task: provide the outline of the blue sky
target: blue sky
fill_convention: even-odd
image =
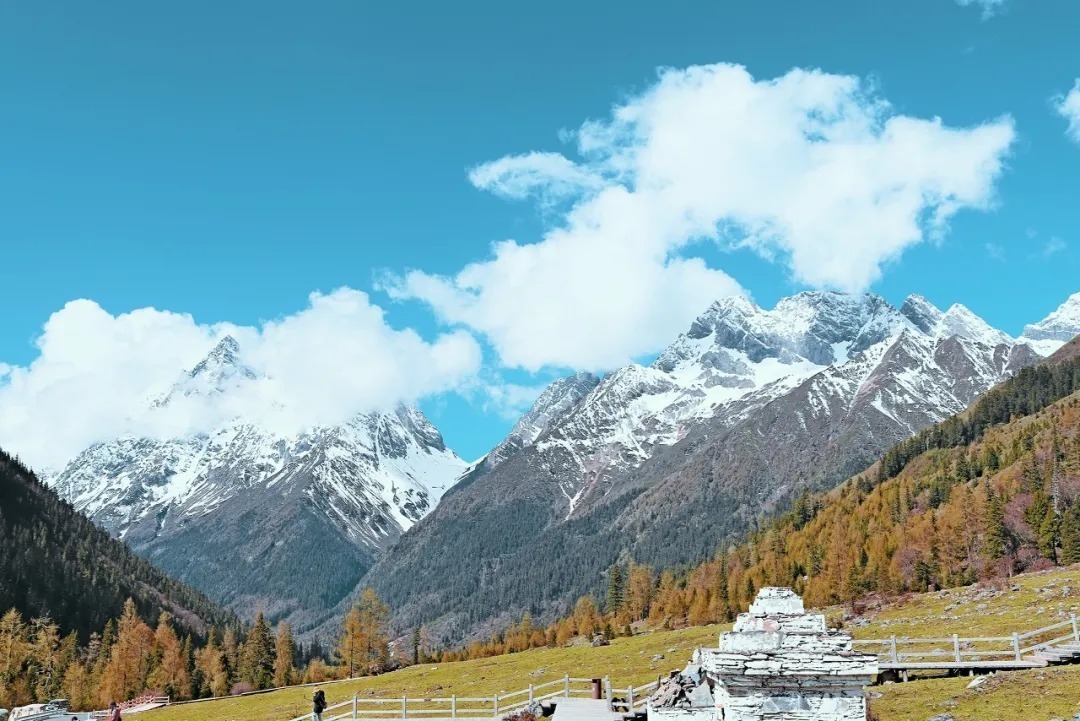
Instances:
[[[1080,77],[1080,5],[1073,0],[1007,0],[986,12],[951,0],[790,2],[548,3],[146,2],[0,2],[0,244],[2,255],[0,363],[27,368],[42,352],[34,345],[49,317],[74,299],[91,299],[113,316],[148,307],[192,315],[195,324],[253,326],[306,309],[310,293],[347,287],[368,293],[394,329],[412,328],[428,343],[457,329],[477,338],[485,380],[463,391],[433,392],[468,365],[455,361],[416,392],[452,446],[467,458],[481,454],[506,431],[508,414],[479,387],[490,382],[531,387],[575,365],[604,365],[604,354],[542,356],[494,338],[496,320],[459,310],[401,281],[410,269],[422,270],[426,278],[451,278],[468,264],[491,259],[491,243],[512,237],[525,246],[566,220],[566,198],[550,204],[506,199],[505,177],[481,191],[468,173],[482,163],[533,152],[580,156],[565,132],[608,117],[613,104],[632,103],[657,82],[659,69],[733,62],[761,81],[801,68],[862,79],[865,91],[891,104],[890,115],[940,120],[948,128],[967,129],[1011,118],[1008,149],[993,156],[1004,164],[981,192],[954,213],[940,239],[908,243],[868,287],[896,303],[916,291],[943,307],[960,301],[1013,336],[1080,289],[1078,278],[1080,151],[1054,101]],[[673,256],[701,257],[767,306],[789,293],[837,280],[784,260],[790,245],[738,246],[704,241],[676,247]],[[611,341],[646,356],[655,339]],[[522,334],[548,311],[522,308]]]

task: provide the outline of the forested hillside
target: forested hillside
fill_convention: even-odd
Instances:
[[[747,542],[718,550],[714,559],[690,568],[670,568],[661,572],[635,563],[614,566],[596,579],[593,595],[580,598],[573,612],[533,639],[533,621],[528,617],[484,643],[468,647],[461,656],[486,656],[538,645],[560,644],[576,633],[620,634],[631,624],[645,619],[676,626],[723,622],[745,608],[764,585],[792,586],[814,607],[849,601],[869,593],[894,594],[956,586],[1060,564],[1080,563],[1080,358],[1057,358],[1023,372],[984,395],[971,409],[891,448],[878,463],[827,494],[800,496],[789,511],[749,537]]]
[[[612,564],[646,563],[657,569],[701,562],[788,510],[801,494],[827,492],[881,458],[891,446],[966,409],[982,393],[1044,358],[959,305],[943,311],[916,295],[896,309],[877,296],[808,291],[783,300],[767,311],[743,299],[726,299],[713,304],[649,366],[630,365],[616,371],[564,398],[558,386],[549,389],[525,418],[526,443],[516,430],[492,458],[476,465],[433,512],[402,537],[364,578],[392,607],[392,623],[401,630],[424,624],[443,643],[455,644],[515,623],[526,610],[545,622],[568,611],[574,599],[595,589]],[[318,633],[327,636],[346,609],[342,605]]]
[[[126,598],[133,599],[139,616],[148,622],[155,621],[163,611],[169,613],[183,629],[202,635],[211,626],[237,625],[236,616],[219,608],[199,592],[170,578],[80,514],[37,479],[31,471],[14,458],[0,451],[0,613],[13,608],[27,618],[49,617],[64,634],[75,631],[84,643],[92,632],[101,630],[109,620],[121,616]]]
[[[754,591],[764,585],[791,585],[815,607],[845,601],[873,591],[890,594],[960,585],[1047,566],[1080,562],[1080,357],[1027,369],[983,396],[970,410],[891,448],[879,463],[828,494],[800,496],[790,511],[750,537],[749,542],[718,553],[717,558],[680,575],[679,592],[670,591],[672,573],[652,600],[661,606],[651,610],[654,616],[696,615],[695,621],[720,620],[752,599]]]

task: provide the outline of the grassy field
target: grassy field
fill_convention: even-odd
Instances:
[[[1066,620],[1073,614],[1080,615],[1080,567],[1074,567],[1018,576],[995,587],[980,585],[916,595],[878,604],[870,603],[859,621],[845,623],[846,628],[857,638],[885,638],[891,635],[913,637],[941,637],[955,633],[961,636],[1002,636],[1048,626]]]
[[[594,648],[582,645],[556,649],[540,649],[500,657],[446,664],[417,666],[375,677],[324,685],[329,703],[333,704],[359,694],[370,697],[400,697],[404,693],[412,698],[460,696],[483,697],[513,692],[565,676],[610,677],[614,686],[640,685],[656,679],[657,675],[684,667],[697,646],[717,646],[719,626],[642,634],[631,638],[615,639],[610,646]],[[145,721],[285,721],[310,710],[311,688],[295,688],[241,698],[174,706],[138,715]]]
[[[871,709],[879,721],[926,721],[940,714],[950,714],[955,721],[1045,721],[1056,718],[1071,721],[1080,711],[1080,665],[999,674],[990,678],[976,690],[967,688],[972,679],[966,678],[929,679],[870,688]]]
[[[537,650],[495,658],[436,665],[425,665],[366,679],[326,684],[330,704],[360,695],[370,697],[490,696],[512,692],[564,676],[610,677],[614,686],[640,685],[685,664],[696,646],[715,647],[721,627],[715,626],[671,631],[659,631],[616,640],[609,646],[596,648],[585,646]],[[1073,568],[1026,575],[996,586],[976,586],[913,596],[888,602],[868,602],[859,617],[845,619],[843,626],[857,638],[960,636],[999,636],[1050,625],[1080,611],[1080,567]],[[971,678],[929,679],[903,684],[889,684],[871,689],[872,709],[880,721],[922,721],[946,712],[959,721],[1039,721],[1056,717],[1071,720],[1080,710],[1080,670],[1079,666],[1001,674],[976,689],[967,689]],[[140,715],[145,721],[285,721],[309,710],[310,688],[295,688],[254,696],[171,707]],[[840,608],[827,610],[832,617],[841,614]]]

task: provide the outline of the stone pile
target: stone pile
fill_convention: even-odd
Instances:
[[[699,653],[695,653],[694,660],[680,673],[674,673],[671,678],[663,682],[648,700],[648,715],[651,721],[714,721],[717,715],[711,682],[703,672],[699,660]]]
[[[877,657],[853,651],[850,636],[828,629],[823,614],[806,614],[801,598],[788,588],[763,588],[747,613],[740,614],[732,631],[721,635],[720,648],[702,652],[702,669],[715,684],[716,718],[725,721],[863,721],[866,717],[865,687],[878,673]]]

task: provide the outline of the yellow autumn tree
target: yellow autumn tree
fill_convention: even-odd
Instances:
[[[118,623],[116,643],[112,647],[110,657],[100,682],[99,703],[106,705],[113,701],[123,701],[136,697],[145,690],[153,659],[154,633],[138,615],[133,599],[128,599],[125,603],[122,615]]]
[[[183,656],[181,644],[172,626],[172,616],[166,612],[162,612],[159,617],[157,627],[154,634],[154,648],[157,662],[148,680],[149,687],[177,700],[187,700],[191,694],[191,679],[187,661]]]

